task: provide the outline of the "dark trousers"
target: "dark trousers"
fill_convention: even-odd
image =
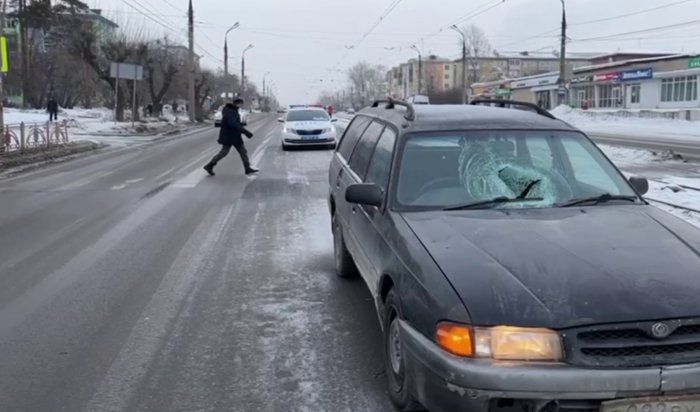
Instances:
[[[213,167],[221,160],[228,155],[231,149],[232,145],[222,145],[221,150],[210,160],[209,166]],[[250,164],[247,152],[245,146],[241,141],[241,144],[233,146],[238,152],[241,158],[244,167],[247,172],[250,168]]]
[[[50,121],[57,120],[57,112],[53,111],[51,111],[50,114]]]

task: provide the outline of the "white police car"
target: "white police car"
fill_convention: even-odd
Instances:
[[[324,109],[313,107],[299,107],[288,110],[285,117],[279,118],[278,121],[284,124],[281,135],[281,142],[283,150],[287,150],[292,147],[313,146],[323,146],[334,149],[338,138],[336,127],[332,123],[338,119],[332,119]]]

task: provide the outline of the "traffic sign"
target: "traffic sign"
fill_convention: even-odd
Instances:
[[[0,58],[1,56],[0,72],[5,73],[9,72],[9,59],[7,43],[7,39],[4,35],[0,37]]]

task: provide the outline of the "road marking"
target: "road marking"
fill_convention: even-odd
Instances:
[[[170,187],[177,188],[192,188],[196,186],[203,180],[207,177],[206,173],[202,169],[196,168],[189,173],[189,174],[178,180],[173,183]]]
[[[265,136],[265,140],[261,144],[261,145],[256,148],[251,157],[251,165],[257,166],[264,154],[266,149],[274,134],[276,134],[278,130],[272,130]]]
[[[109,175],[115,172],[113,171],[102,171],[90,175],[78,180],[59,187],[51,190],[54,191],[64,191],[73,190],[87,185],[91,183],[95,180]]]
[[[173,167],[169,169],[155,177],[155,181],[160,180],[166,176],[170,173],[176,168],[174,167]]]
[[[235,206],[231,205],[218,212],[210,211],[199,224],[177,255],[133,327],[125,341],[83,411],[95,412],[127,410],[129,402],[142,385],[142,381],[152,367],[155,360],[176,324],[187,318],[193,298],[201,286],[211,275],[214,260],[218,259],[221,242],[231,223],[238,216],[239,202]]]
[[[129,185],[132,184],[137,183],[144,180],[144,178],[137,178],[135,179],[130,179],[125,181],[122,184],[113,186],[110,190],[121,190],[125,188]]]

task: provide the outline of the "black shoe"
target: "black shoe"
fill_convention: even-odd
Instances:
[[[254,174],[259,172],[259,170],[257,169],[252,168],[248,168],[245,172],[246,175]]]
[[[211,176],[215,176],[214,170],[213,169],[213,165],[207,165],[202,168]]]

